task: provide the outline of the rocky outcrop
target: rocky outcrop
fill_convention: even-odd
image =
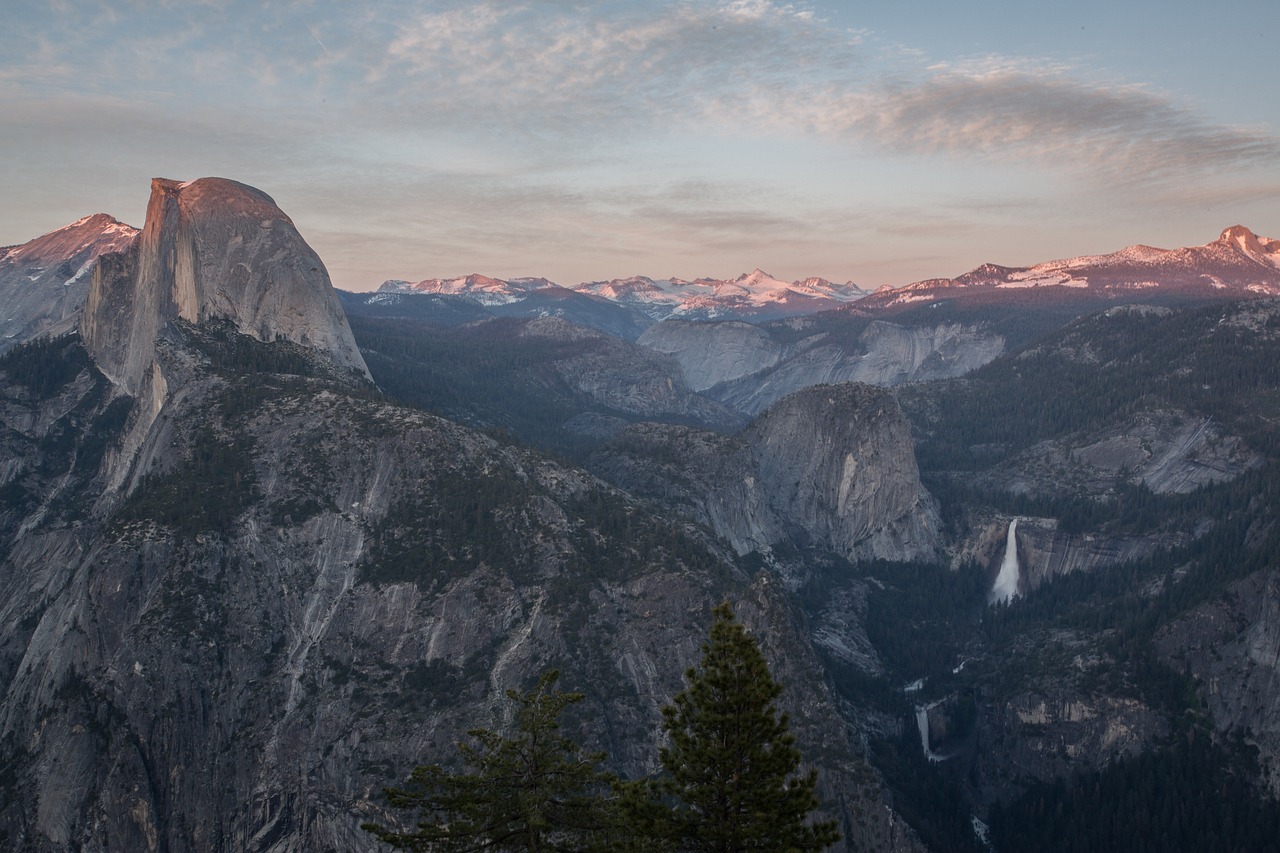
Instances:
[[[981,747],[977,759],[984,782],[983,796],[991,801],[1007,794],[1011,786],[1031,780],[1065,779],[1085,768],[1099,769],[1122,756],[1135,756],[1168,734],[1169,724],[1161,712],[1134,698],[1099,695],[1046,685],[1043,689],[1023,691],[984,709]]]
[[[814,387],[787,398],[752,423],[740,437],[726,437],[687,428],[645,424],[627,428],[609,449],[596,455],[594,466],[606,477],[639,494],[674,503],[708,525],[740,553],[765,551],[779,542],[831,551],[848,558],[921,559],[937,556],[942,541],[936,503],[921,485],[905,420],[889,392],[866,385],[852,385]]]
[[[569,345],[550,363],[556,374],[572,391],[617,412],[636,417],[682,420],[724,429],[738,429],[744,422],[743,418],[715,401],[696,394],[684,381],[675,362],[670,358],[557,317],[543,317],[526,322],[520,329],[519,337],[528,340],[544,340]]]
[[[776,364],[782,354],[782,347],[772,339],[766,331],[757,326],[743,322],[698,323],[679,319],[670,319],[649,327],[636,341],[641,345],[673,356],[679,364],[690,387],[697,391],[703,391],[719,384],[755,374]]]
[[[1224,732],[1247,731],[1250,744],[1256,745],[1272,795],[1280,795],[1280,580],[1273,571],[1261,571],[1233,584],[1229,590],[1165,626],[1156,637],[1156,647],[1162,657],[1175,668],[1194,676],[1215,727]]]
[[[129,395],[140,394],[154,372],[156,337],[170,334],[176,320],[198,325],[210,321],[226,321],[238,332],[266,342],[287,341],[306,347],[339,369],[367,379],[368,374],[321,260],[299,235],[291,220],[261,191],[227,179],[205,178],[185,183],[159,178],[153,180],[146,222],[137,242],[124,255],[106,256],[95,268],[80,333],[99,368]]]
[[[25,244],[0,249],[0,353],[13,346],[43,335],[60,335],[77,329],[89,288],[95,260],[103,254],[125,251],[136,237],[138,230],[105,214],[94,214]]]
[[[1141,482],[1155,494],[1185,494],[1203,486],[1229,481],[1264,464],[1264,457],[1212,417],[1170,409],[1160,409],[1136,413],[1104,429],[1075,434],[1039,443],[973,478],[976,482],[1006,491],[1029,495],[1074,493],[1103,494],[1120,486]]]
[[[755,421],[744,436],[753,449],[759,474],[772,508],[794,540],[803,545],[816,544],[850,558],[869,557],[904,560],[936,557],[941,538],[936,503],[920,483],[907,422],[890,393],[864,384],[818,386],[787,397]]]
[[[817,384],[858,382],[890,387],[907,382],[956,377],[980,367],[1004,352],[1005,338],[980,328],[962,324],[906,327],[882,321],[872,321],[852,340],[824,332],[812,335],[786,347],[772,366],[752,374],[726,380],[707,391],[708,395],[739,411],[751,415],[759,414],[778,400],[797,391]],[[677,357],[697,370],[706,371],[700,360],[709,347],[699,349],[689,342]],[[767,349],[758,358],[768,358]]]

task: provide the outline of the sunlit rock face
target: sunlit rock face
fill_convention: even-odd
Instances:
[[[92,277],[93,264],[100,255],[127,250],[139,231],[102,213],[89,216],[23,244],[0,249],[0,353],[13,346],[43,335],[61,335],[77,327]]]
[[[103,372],[127,392],[136,395],[151,372],[157,337],[166,333],[176,319],[195,324],[213,320],[229,321],[238,332],[265,341],[285,340],[310,348],[337,367],[367,378],[368,374],[322,262],[270,196],[254,188],[223,178],[205,178],[185,183],[159,178],[153,180],[146,221],[137,242],[123,255],[103,257],[95,270],[81,327],[85,345]]]

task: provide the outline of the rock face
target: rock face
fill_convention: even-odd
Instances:
[[[568,388],[596,403],[627,415],[648,418],[678,419],[729,429],[739,428],[745,420],[718,403],[698,395],[686,384],[672,360],[644,348],[627,344],[605,334],[556,317],[544,317],[528,321],[518,333],[521,338],[579,345],[580,353],[568,352],[550,365]]]
[[[639,344],[672,355],[679,364],[690,387],[696,391],[703,391],[718,384],[754,374],[773,366],[781,356],[782,348],[761,328],[745,322],[696,323],[684,320],[668,320],[650,327],[636,340]]]
[[[814,385],[847,382],[892,386],[906,382],[955,377],[984,365],[1005,351],[1004,337],[968,324],[903,326],[883,321],[864,322],[852,336],[844,330],[815,331],[786,344],[779,341],[783,328],[791,338],[811,321],[801,317],[773,332],[741,322],[708,323],[668,320],[649,328],[637,342],[672,355],[680,364],[690,385],[746,415],[756,415],[789,394]]]
[[[745,436],[755,452],[758,470],[772,506],[786,528],[849,558],[870,557],[905,560],[936,556],[941,537],[935,502],[920,483],[908,425],[891,394],[867,385],[847,384],[831,386],[818,386],[785,398],[753,423]]]
[[[1250,743],[1257,746],[1272,795],[1280,795],[1280,705],[1275,701],[1280,692],[1280,580],[1273,571],[1261,571],[1243,579],[1216,600],[1203,605],[1162,629],[1156,640],[1161,656],[1177,669],[1185,669],[1196,678],[1215,726],[1224,732],[1247,731]]]
[[[1046,684],[1020,692],[985,710],[983,742],[978,764],[989,779],[1041,779],[1064,778],[1085,768],[1101,768],[1119,756],[1133,756],[1149,748],[1153,742],[1167,736],[1170,726],[1159,711],[1130,697],[1095,696],[1071,687]],[[997,798],[998,787],[993,786],[986,796]]]
[[[1169,409],[1162,409],[1138,413],[1105,429],[1069,435],[1061,439],[1043,441],[973,479],[987,485],[1020,494],[1052,494],[1074,489],[1098,495],[1124,484],[1141,482],[1155,494],[1186,494],[1206,485],[1228,481],[1265,464],[1263,456],[1211,417]]]
[[[1086,534],[1068,534],[1058,531],[1055,519],[1021,519],[1017,530],[1023,591],[1031,591],[1057,576],[1079,571],[1095,571],[1150,557],[1159,550],[1185,545],[1192,539],[1192,532],[1118,536],[1106,536]]]
[[[936,502],[921,485],[906,421],[889,392],[864,385],[816,386],[786,398],[751,424],[740,437],[726,437],[686,428],[646,424],[625,429],[611,449],[596,455],[596,465],[606,477],[639,494],[678,504],[707,524],[742,554],[783,543],[831,551],[850,559],[876,558],[902,560],[936,558],[942,541]]]
[[[58,335],[75,330],[89,289],[94,263],[101,254],[125,251],[137,236],[138,230],[105,214],[95,214],[19,246],[0,248],[0,351],[42,335]]]
[[[195,324],[216,320],[227,321],[239,332],[267,342],[286,340],[311,349],[340,369],[369,378],[322,261],[300,236],[290,219],[261,191],[227,179],[205,178],[185,183],[159,178],[153,180],[146,222],[136,244],[126,254],[106,259],[96,266],[80,331],[86,347],[102,371],[128,393],[136,395],[152,372],[157,337],[168,333],[175,320]]]
[[[682,686],[682,671],[697,659],[713,605],[729,599],[766,651],[806,759],[819,771],[821,796],[853,848],[919,850],[866,763],[858,729],[844,718],[780,583],[766,573],[749,574],[698,526],[660,515],[592,476],[434,416],[369,398],[338,331],[324,324],[330,293],[312,289],[324,273],[266,196],[228,181],[183,184],[157,182],[145,233],[128,252],[102,256],[80,343],[72,336],[14,352],[0,374],[0,847],[34,851],[285,851],[378,849],[359,823],[391,820],[380,792],[420,762],[450,761],[467,729],[504,725],[506,688],[526,686],[543,668],[558,667],[565,687],[588,695],[568,724],[590,748],[608,751],[615,769],[631,777],[655,769],[661,706]],[[564,333],[562,321],[547,321],[533,333]],[[301,349],[334,368],[319,371]]]

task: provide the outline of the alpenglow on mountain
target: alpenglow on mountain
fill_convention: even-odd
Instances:
[[[299,235],[291,220],[262,191],[227,179],[207,178],[186,182],[154,178],[144,229],[124,253],[109,256],[96,266],[80,330],[86,347],[105,374],[128,392],[136,394],[151,372],[157,339],[168,335],[174,322],[193,324],[219,320],[230,324],[236,331],[265,342],[288,341],[322,354],[334,367],[369,377],[321,260]]]
[[[1077,257],[1047,262],[1028,267],[1008,267],[988,263],[955,278],[930,279],[898,288],[878,291],[870,301],[888,307],[945,298],[975,299],[981,296],[1020,298],[1014,291],[1053,288],[1068,289],[1117,298],[1141,297],[1143,292],[1177,293],[1191,295],[1217,292],[1220,296],[1280,295],[1280,241],[1258,236],[1244,226],[1236,225],[1224,230],[1218,239],[1202,246],[1165,249],[1137,244],[1109,254]]]
[[[675,317],[691,319],[713,319],[735,317],[770,319],[825,310],[860,299],[868,293],[852,283],[836,284],[820,278],[810,278],[787,283],[758,269],[731,280],[700,278],[690,281],[677,278],[655,280],[646,276],[582,283],[565,289],[543,278],[518,278],[505,281],[477,274],[451,279],[429,279],[414,283],[396,280],[385,282],[379,289],[379,293],[421,293],[471,297],[484,305],[502,305],[522,299],[534,292],[555,288],[606,299],[635,309],[654,320]]]
[[[862,310],[883,310],[938,298],[972,300],[997,290],[1011,299],[1024,298],[1009,292],[1026,289],[1061,288],[1084,291],[1069,298],[1115,296],[1148,289],[1189,294],[1215,290],[1225,294],[1280,295],[1280,241],[1258,236],[1241,224],[1225,229],[1218,239],[1203,246],[1166,249],[1135,245],[1107,254],[1062,259],[1020,268],[987,263],[956,277],[927,279],[900,287],[883,287],[871,292],[849,281],[841,285],[816,276],[786,283],[757,268],[734,279],[655,279],[644,276],[581,283],[565,287],[543,278],[527,277],[506,280],[475,274],[449,279],[433,278],[415,282],[389,279],[378,289],[381,294],[415,293],[468,298],[484,306],[506,306],[556,291],[599,297],[635,310],[656,322],[664,319],[713,320],[743,319],[756,322],[814,313],[860,302]]]

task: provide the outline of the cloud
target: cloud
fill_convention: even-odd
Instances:
[[[1057,68],[1027,69],[1010,63],[986,69],[936,67],[924,80],[880,82],[865,92],[805,104],[807,121],[819,131],[867,141],[891,150],[916,154],[952,154],[1015,158],[1093,175],[1104,181],[1147,182],[1280,163],[1280,139],[1266,132],[1215,125],[1167,98],[1136,86],[1103,85],[1080,80]]]
[[[1161,181],[1280,163],[1280,140],[1271,131],[1218,125],[1167,96],[1136,85],[1085,79],[1066,66],[996,56],[947,65],[897,50],[889,67],[881,67],[861,48],[862,35],[838,30],[806,10],[762,0],[644,5],[639,12],[608,3],[548,9],[543,5],[477,4],[418,16],[401,27],[371,79],[396,88],[415,105],[411,115],[447,115],[490,126],[584,139],[615,139],[641,128],[687,132],[818,134],[844,145],[900,155],[1020,161],[1096,178],[1100,183]]]
[[[260,185],[326,245],[325,256],[348,285],[368,286],[383,277],[483,272],[593,277],[621,274],[611,257],[634,260],[633,272],[733,275],[744,258],[782,275],[787,264],[808,275],[825,253],[830,272],[894,245],[917,259],[973,243],[973,228],[1027,221],[1022,204],[1052,205],[1086,223],[1104,206],[1126,210],[1268,202],[1280,173],[1277,129],[1226,127],[1167,93],[1037,58],[999,56],[944,62],[916,47],[882,43],[875,33],[841,28],[801,4],[760,0],[480,0],[429,0],[165,3],[128,2],[18,9],[0,30],[0,178],[8,197],[66,198],[47,218],[50,229],[85,213],[80,204],[122,212],[89,194],[101,183],[144,205],[147,177],[222,174]],[[0,223],[17,235],[34,233],[13,204]]]
[[[329,0],[296,4],[177,4],[155,8],[83,5],[84,28],[70,12],[29,20],[19,17],[0,43],[11,56],[0,64],[0,97],[20,86],[30,94],[110,80],[109,95],[133,89],[186,110],[194,103],[266,120],[314,121],[315,133],[345,138],[389,133],[450,134],[555,153],[563,165],[637,139],[686,135],[817,136],[863,153],[1029,163],[1107,184],[1156,182],[1280,164],[1280,141],[1273,130],[1218,125],[1165,94],[1122,82],[1086,79],[1068,65],[997,56],[944,64],[893,45],[871,48],[866,33],[840,29],[805,7],[768,0],[680,0],[658,3],[588,0],[581,2],[397,2],[370,8]]]
[[[461,113],[540,128],[627,129],[666,121],[699,121],[709,106],[745,95],[755,86],[769,84],[794,89],[805,69],[822,74],[821,51],[849,47],[849,41],[824,27],[810,12],[761,0],[737,0],[725,3],[626,4],[604,3],[555,11],[555,4],[518,5],[479,3],[420,15],[403,25],[388,47],[385,61],[369,74],[371,81],[416,98],[422,111]]]

